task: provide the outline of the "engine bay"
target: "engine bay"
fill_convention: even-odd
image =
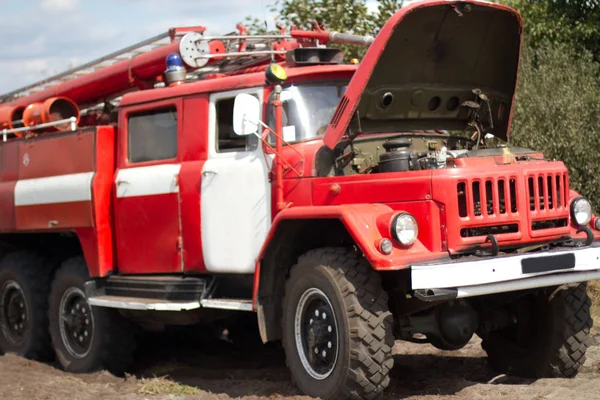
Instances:
[[[456,165],[451,160],[462,158],[487,157],[503,156],[509,148],[511,154],[526,160],[529,155],[538,154],[530,149],[515,147],[508,147],[504,144],[494,144],[495,138],[487,138],[478,144],[477,141],[466,136],[452,135],[448,133],[428,132],[390,135],[370,135],[341,141],[332,151],[325,147],[317,153],[317,172],[319,176],[331,176],[396,172],[436,169],[441,169]]]

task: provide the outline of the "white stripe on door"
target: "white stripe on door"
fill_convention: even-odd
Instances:
[[[119,170],[116,178],[117,196],[119,198],[145,196],[174,193],[179,193],[179,187],[177,183],[178,176],[181,168],[181,164],[163,164],[156,165],[123,169]]]

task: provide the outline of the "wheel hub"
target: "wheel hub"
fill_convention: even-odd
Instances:
[[[15,281],[7,281],[0,292],[0,325],[5,337],[14,344],[19,344],[23,342],[29,327],[28,311],[24,293],[20,285]]]
[[[310,288],[302,295],[298,303],[295,319],[295,327],[296,345],[300,359],[306,371],[312,377],[319,380],[327,378],[334,369],[338,355],[338,330],[334,312],[330,301],[322,291],[315,288]]]
[[[62,340],[68,352],[73,356],[77,358],[82,358],[88,355],[90,350],[94,332],[94,324],[93,315],[90,307],[86,300],[83,292],[78,288],[70,288],[63,294],[60,305],[60,331]]]

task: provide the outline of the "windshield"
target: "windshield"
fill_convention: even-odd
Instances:
[[[296,142],[323,136],[341,98],[344,94],[347,86],[347,81],[338,83],[310,84],[294,85],[284,88],[281,95],[283,120],[283,139],[287,142]],[[269,104],[268,123],[271,129],[275,129],[275,109]],[[271,134],[271,141],[275,140]]]

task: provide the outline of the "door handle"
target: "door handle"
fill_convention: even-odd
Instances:
[[[128,181],[124,180],[117,180],[116,183],[118,185],[130,183]]]
[[[218,173],[218,171],[214,170],[205,170],[201,173],[205,176],[210,174],[215,175],[219,174]]]

